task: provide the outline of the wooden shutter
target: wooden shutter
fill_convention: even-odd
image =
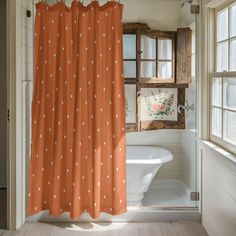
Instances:
[[[179,84],[184,84],[191,83],[191,54],[192,50],[191,41],[192,34],[190,28],[180,28],[178,29],[177,30],[177,50],[176,48],[177,54],[176,52],[177,56],[176,63],[177,61],[176,68],[176,83]]]

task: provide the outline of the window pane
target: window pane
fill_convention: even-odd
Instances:
[[[124,61],[124,77],[127,78],[136,78],[136,61]]]
[[[236,78],[232,79],[232,78],[228,79],[224,79],[224,107],[231,109],[236,109]]]
[[[158,42],[158,57],[159,61],[161,59],[167,59],[171,60],[172,58],[172,40],[168,39],[159,39]]]
[[[214,108],[213,106],[212,111],[212,134],[216,136],[221,137],[222,129],[222,110],[219,108]]]
[[[144,35],[141,35],[141,49],[142,53],[141,55],[141,59],[156,59],[156,39],[151,38]]]
[[[231,28],[230,26],[231,30],[231,37],[236,36],[236,4],[234,4],[233,6],[232,4],[230,18],[230,22]]]
[[[220,78],[213,78],[212,81],[212,105],[216,106],[220,106],[221,108],[222,104],[222,79]]]
[[[229,71],[228,70],[228,42],[224,42],[222,43],[218,43],[217,46],[217,72]]]
[[[142,61],[141,64],[141,77],[144,78],[155,78],[156,76],[156,62],[146,62]]]
[[[227,8],[223,10],[217,14],[217,42],[228,38],[228,8]]]
[[[158,62],[158,78],[164,78],[162,79],[171,78],[172,76],[172,62]]]
[[[224,111],[224,139],[234,144],[236,144],[236,112],[226,111]]]
[[[126,59],[136,59],[136,35],[132,34],[124,34],[123,37],[123,58]]]
[[[230,70],[232,71],[236,71],[236,40],[231,40],[230,47]],[[236,22],[236,19],[235,20]]]

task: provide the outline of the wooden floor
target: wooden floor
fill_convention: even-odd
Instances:
[[[78,223],[74,224],[68,223],[63,224],[61,223],[55,224],[33,223],[27,223],[21,228],[17,231],[8,231],[0,230],[0,236],[67,236],[110,236],[208,236],[201,224],[197,222],[179,222],[147,223],[117,223],[105,222],[103,223]],[[5,227],[6,223],[6,201],[6,190],[0,192],[0,228]]]
[[[25,224],[22,228],[15,232],[13,231],[0,231],[0,236],[15,236],[13,235],[22,236],[77,236],[118,236],[208,236],[204,229],[200,223],[192,222],[153,223],[115,223],[105,222],[103,223],[90,223],[68,224],[55,224],[33,223],[29,223]]]

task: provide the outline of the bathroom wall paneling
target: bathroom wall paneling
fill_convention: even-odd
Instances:
[[[209,142],[201,142],[202,158],[202,220],[203,224],[210,236],[222,236],[220,235],[234,236],[236,231],[236,187],[235,189],[236,181],[236,157],[217,146]]]
[[[167,31],[174,31],[181,26],[181,9],[179,1],[173,0],[157,0],[159,1],[147,0],[144,1],[140,0],[121,0],[125,7],[124,6],[123,22],[140,22],[145,23],[151,28],[156,30]]]

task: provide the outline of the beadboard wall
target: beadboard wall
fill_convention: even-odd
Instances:
[[[204,142],[201,146],[202,160],[202,220],[203,224],[207,231],[210,236],[235,236],[236,228],[236,161],[236,157],[225,151],[213,144],[208,142]]]
[[[173,31],[177,28],[181,26],[181,15],[180,0],[144,0],[146,1],[140,0],[119,0],[124,5],[123,16],[123,22],[139,22],[148,24],[151,28],[159,30],[169,31]],[[106,0],[98,0],[101,5],[108,1]],[[86,5],[92,1],[89,0],[84,0],[84,4]],[[47,2],[51,3],[55,3],[55,0],[48,0]],[[66,1],[69,6],[72,0],[66,0]]]
[[[120,0],[124,5],[124,11],[123,16],[124,22],[138,22],[147,23],[151,28],[159,30],[170,31],[174,31],[181,26],[181,15],[180,0],[144,0],[146,1],[140,0]]]

